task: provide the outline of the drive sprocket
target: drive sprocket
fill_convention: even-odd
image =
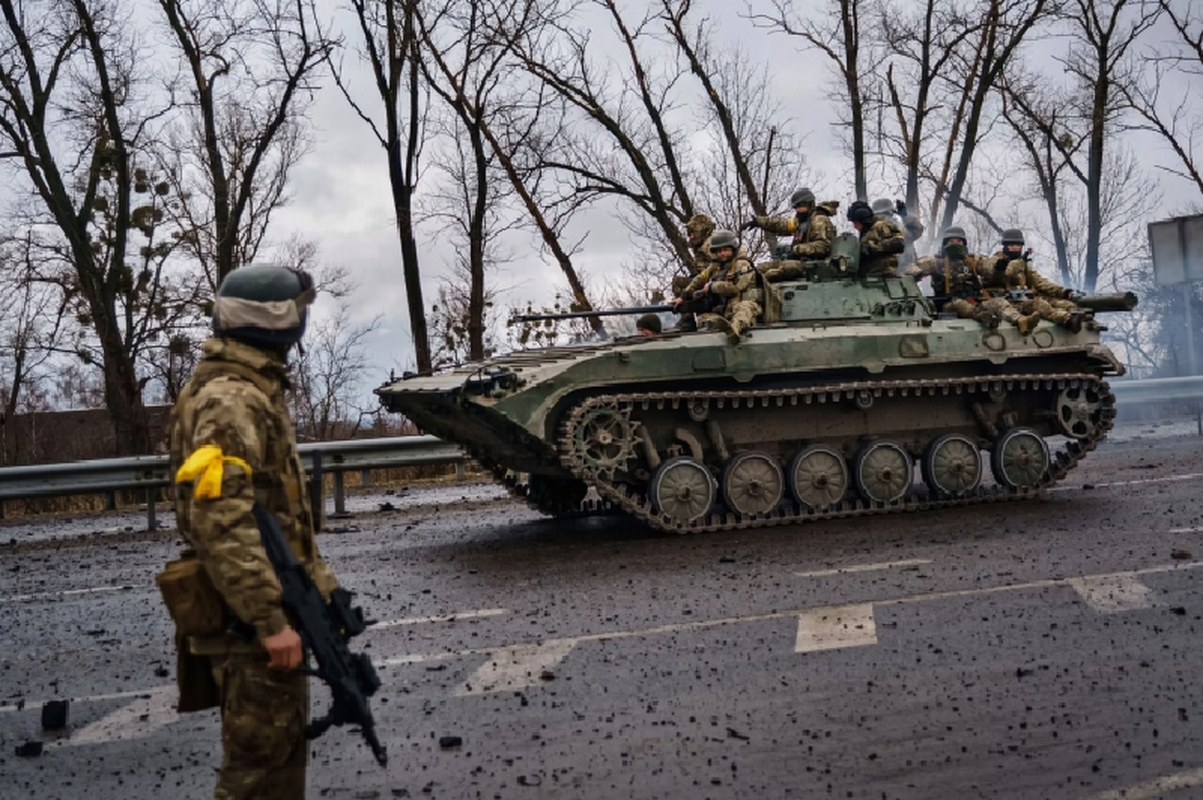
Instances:
[[[606,403],[588,409],[572,430],[572,446],[574,455],[581,466],[584,474],[592,478],[612,480],[616,472],[623,470],[635,454],[636,433],[634,424],[631,420],[629,406],[612,403]]]

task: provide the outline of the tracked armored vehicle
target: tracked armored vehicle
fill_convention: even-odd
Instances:
[[[732,345],[724,333],[703,331],[614,339],[594,344],[525,350],[431,375],[405,378],[376,389],[386,409],[404,414],[425,431],[459,444],[515,493],[549,515],[577,512],[587,496],[664,531],[688,532],[785,524],[811,520],[1029,497],[1061,479],[1101,440],[1112,425],[1114,400],[1105,378],[1124,372],[1092,321],[1076,333],[1042,321],[1027,337],[1007,324],[991,329],[975,321],[936,315],[912,277],[856,277],[855,248],[838,240],[832,251],[849,253],[823,262],[807,262],[806,279],[770,285],[778,292],[773,322],[754,328],[742,342]]]

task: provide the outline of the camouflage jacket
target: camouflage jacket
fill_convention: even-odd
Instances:
[[[967,298],[976,298],[983,294],[986,279],[984,274],[993,270],[982,268],[990,260],[985,256],[968,254],[964,261],[938,256],[928,256],[920,258],[907,268],[905,274],[914,276],[917,280],[930,275],[933,294],[938,297]]]
[[[684,295],[687,299],[696,291],[701,291],[709,282],[710,293],[724,299],[725,304],[735,299],[751,299],[759,302],[760,292],[757,271],[749,259],[741,254],[725,265],[716,261],[704,272],[696,276],[686,288]]]
[[[1068,293],[1063,287],[1045,278],[1032,268],[1025,259],[1008,255],[1000,250],[992,258],[993,269],[983,271],[995,273],[989,288],[1018,289],[1026,288],[1037,296],[1057,299],[1066,298]],[[985,284],[985,275],[982,280]]]
[[[704,272],[715,262],[710,250],[711,237],[707,236],[700,245],[692,248],[693,263],[689,273],[695,276]]]
[[[904,235],[897,225],[884,216],[874,216],[860,236],[861,256],[861,274],[870,274],[892,272],[896,269],[899,255],[905,251]]]
[[[825,203],[818,205],[805,221],[799,220],[798,216],[758,216],[754,218],[758,227],[767,232],[777,235],[787,235],[792,237],[792,256],[801,260],[816,260],[825,258],[830,254],[831,244],[836,235],[835,227],[830,218],[839,203]]]
[[[280,604],[281,586],[261,544],[260,534],[251,512],[256,500],[277,518],[294,553],[325,598],[338,584],[318,552],[303,469],[297,452],[294,428],[285,402],[286,368],[281,358],[236,340],[211,338],[204,343],[202,359],[172,411],[170,425],[170,459],[173,473],[201,445],[219,445],[223,454],[244,460],[252,474],[229,462],[223,466],[220,497],[205,499],[193,496],[193,484],[181,482],[176,488],[177,525],[230,611],[263,638],[281,631],[288,624]]]

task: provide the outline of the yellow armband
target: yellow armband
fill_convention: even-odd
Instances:
[[[248,463],[239,457],[224,455],[218,445],[203,445],[192,453],[176,473],[175,482],[180,483],[195,480],[194,497],[206,499],[216,499],[221,497],[221,486],[223,475],[223,464],[228,463],[238,466],[244,471],[249,479],[252,471]]]

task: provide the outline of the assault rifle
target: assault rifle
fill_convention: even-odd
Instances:
[[[386,767],[388,754],[375,733],[375,724],[367,699],[380,688],[381,683],[368,656],[363,653],[351,653],[346,642],[367,628],[361,608],[351,606],[351,593],[341,588],[332,591],[330,603],[325,603],[305,569],[295,558],[275,517],[257,501],[252,510],[266,553],[282,586],[282,606],[291,623],[300,636],[305,652],[312,655],[317,664],[316,670],[304,665],[297,671],[323,680],[331,688],[333,703],[326,715],[310,722],[305,731],[307,738],[312,740],[320,736],[333,725],[357,725],[379,764]]]

